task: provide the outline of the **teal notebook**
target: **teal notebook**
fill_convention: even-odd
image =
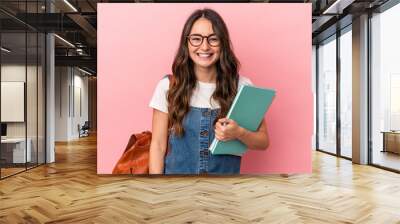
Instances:
[[[275,90],[255,87],[252,86],[242,85],[237,94],[227,115],[227,118],[231,119],[237,122],[241,127],[245,128],[250,131],[256,131],[265,115],[275,96]],[[245,151],[247,150],[247,146],[239,140],[224,141],[220,141],[215,138],[209,148],[209,149],[213,155],[223,154],[227,154],[239,156],[242,156]]]

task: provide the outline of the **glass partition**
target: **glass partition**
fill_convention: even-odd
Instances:
[[[29,13],[43,13],[45,8],[43,8],[45,1],[0,1],[0,7],[14,10],[14,13],[6,13],[0,10],[0,44],[1,50],[0,63],[1,99],[0,114],[1,128],[0,161],[0,177],[1,179],[39,165],[45,163],[45,61],[46,57],[45,46],[46,42],[45,35],[35,28],[17,19]]]
[[[318,109],[318,149],[324,151],[336,154],[336,37],[335,35],[319,45],[318,50],[318,103],[317,101]]]
[[[26,63],[27,58],[26,45],[26,32],[3,33],[1,35],[1,88],[1,108],[1,119],[2,133],[0,149],[1,151],[1,176],[4,177],[26,170],[26,162],[30,162],[32,153],[29,149],[29,144],[27,151],[26,132],[26,92],[27,88],[26,81],[27,68]]]

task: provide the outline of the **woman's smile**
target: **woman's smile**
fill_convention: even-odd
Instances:
[[[214,54],[212,53],[197,53],[196,55],[201,59],[203,59],[210,60]]]

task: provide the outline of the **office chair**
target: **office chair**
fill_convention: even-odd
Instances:
[[[84,125],[81,125],[83,126],[79,128],[79,138],[82,137],[86,137],[90,134],[88,132],[90,128],[89,121],[85,121]]]

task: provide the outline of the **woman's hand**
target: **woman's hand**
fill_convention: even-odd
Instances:
[[[215,138],[221,141],[227,141],[239,138],[240,137],[245,134],[246,130],[237,124],[234,120],[225,118],[220,118],[222,119],[219,119],[215,126]]]
[[[215,138],[221,141],[227,141],[237,139],[246,145],[249,149],[266,150],[269,146],[269,137],[266,124],[264,118],[256,131],[250,131],[240,126],[233,120],[225,118],[221,118],[223,119],[219,119],[215,126]],[[223,123],[227,123],[224,126]]]

